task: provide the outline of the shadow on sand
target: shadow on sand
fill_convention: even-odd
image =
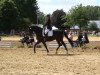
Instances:
[[[47,56],[74,56],[79,55],[81,54],[47,54]]]

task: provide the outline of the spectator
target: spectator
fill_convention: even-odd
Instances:
[[[74,47],[73,42],[73,36],[71,31],[69,32],[68,33],[68,40],[72,47]]]
[[[73,41],[73,36],[71,30],[68,34],[68,38],[72,41]]]
[[[77,40],[80,46],[82,46],[82,40],[83,36],[81,30],[78,35],[78,39]]]
[[[84,43],[89,43],[88,35],[87,34],[85,30],[83,33],[83,35],[84,41],[83,39]]]

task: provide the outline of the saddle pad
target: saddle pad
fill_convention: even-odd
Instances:
[[[53,36],[53,31],[51,30],[52,31],[48,31],[48,36]]]

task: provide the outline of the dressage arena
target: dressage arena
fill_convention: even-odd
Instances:
[[[55,54],[56,50],[56,48],[49,48],[50,53],[47,55],[46,49],[44,47],[40,48],[37,48],[36,51],[38,53],[34,54],[33,49],[34,48],[26,48],[28,47],[23,48],[19,48],[16,46],[22,45],[17,41],[21,38],[17,37],[5,37],[1,40],[4,40],[12,43],[12,45],[17,45],[12,48],[0,48],[0,75],[100,75],[100,37],[89,37],[90,41],[93,41],[88,44],[86,48],[82,49],[83,48],[68,48],[69,55],[66,55],[66,50],[65,52],[64,48],[60,48],[57,55]],[[94,42],[97,41],[99,42]],[[97,47],[99,48],[96,48]]]

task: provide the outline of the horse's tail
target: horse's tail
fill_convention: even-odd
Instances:
[[[68,32],[67,34],[65,30],[64,33],[64,35],[70,44],[72,48],[73,46],[73,41],[68,38]]]

